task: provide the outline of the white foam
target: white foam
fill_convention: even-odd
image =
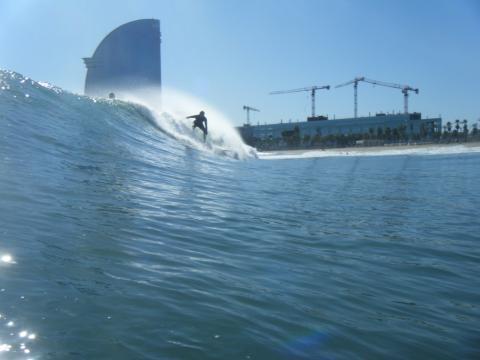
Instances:
[[[58,94],[62,93],[63,91],[62,89],[58,87],[47,82],[42,81],[38,81],[37,84],[40,85],[40,86],[53,91],[57,93]]]
[[[444,155],[471,153],[480,153],[480,144],[460,145],[444,145],[425,145],[413,147],[403,146],[396,148],[389,147],[385,148],[380,147],[376,148],[342,149],[312,150],[277,151],[267,152],[258,152],[259,159],[270,160],[292,159],[307,158],[340,157],[355,156],[353,157],[384,156],[413,155],[421,156]]]
[[[243,143],[242,139],[227,117],[216,108],[199,99],[192,96],[176,90],[163,88],[162,91],[145,89],[135,95],[127,94],[123,94],[120,98],[140,104],[149,108],[153,115],[158,126],[170,135],[189,146],[206,151],[210,151],[219,154],[223,154],[242,159],[252,157],[256,157],[256,150]],[[194,132],[192,129],[192,119],[186,119],[187,116],[198,114],[201,110],[205,111],[208,122],[208,136],[207,144],[204,144],[202,135],[199,129]]]

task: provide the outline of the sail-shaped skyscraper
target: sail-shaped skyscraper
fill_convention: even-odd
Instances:
[[[83,59],[87,69],[85,84],[85,95],[106,97],[111,93],[119,94],[127,92],[131,93],[140,88],[161,88],[161,58],[160,49],[161,37],[159,20],[153,19],[141,19],[124,24],[114,30],[103,39],[96,49],[92,57]]]

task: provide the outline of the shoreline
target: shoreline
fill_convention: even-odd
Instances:
[[[312,155],[317,154],[320,156],[336,156],[369,154],[374,155],[391,154],[389,155],[401,154],[406,152],[413,152],[416,150],[422,150],[429,151],[455,149],[459,147],[475,149],[475,152],[480,152],[480,141],[474,141],[474,142],[430,144],[398,145],[391,144],[382,146],[363,146],[339,148],[328,148],[324,149],[320,148],[312,149],[270,150],[272,151],[258,151],[259,158],[263,156],[267,157],[272,155],[277,156],[293,156]]]

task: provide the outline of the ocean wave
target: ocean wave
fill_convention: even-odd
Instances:
[[[0,101],[1,113],[10,121],[10,125],[18,125],[19,120],[25,125],[34,128],[44,136],[58,136],[56,129],[61,128],[67,132],[66,137],[74,136],[79,127],[90,128],[87,132],[103,133],[110,136],[117,135],[126,139],[144,140],[148,145],[154,136],[156,142],[163,143],[164,148],[188,147],[208,154],[224,156],[237,159],[245,159],[256,156],[255,150],[244,144],[239,135],[226,117],[213,107],[178,92],[166,91],[161,93],[147,90],[118,100],[95,98],[71,93],[47,82],[38,82],[12,71],[0,70]],[[185,119],[185,115],[200,109],[208,109],[211,115],[209,119],[209,135],[206,144],[200,135],[192,131],[190,120]],[[175,140],[175,145],[169,140]]]

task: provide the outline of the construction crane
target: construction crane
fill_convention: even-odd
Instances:
[[[419,92],[419,88],[414,88],[408,85],[402,85],[393,83],[389,83],[370,79],[363,77],[357,77],[352,80],[342,84],[336,86],[335,88],[337,88],[352,84],[354,84],[354,117],[357,118],[358,112],[358,106],[357,95],[358,83],[362,81],[376,85],[389,87],[401,89],[404,96],[404,113],[408,115],[408,99],[409,91],[414,91],[417,95]]]
[[[360,81],[364,81],[366,79],[363,77],[356,77],[356,78],[352,80],[342,84],[335,86],[335,88],[337,88],[352,84],[354,84],[354,118],[357,118],[357,92],[358,84]]]
[[[291,93],[298,92],[309,91],[311,92],[312,110],[312,117],[315,117],[315,96],[316,90],[319,90],[324,89],[329,90],[330,86],[328,85],[324,85],[326,86],[315,86],[302,88],[283,91],[278,91],[270,92],[270,95],[281,94]]]
[[[247,120],[247,124],[250,125],[250,111],[255,111],[259,112],[260,110],[257,109],[249,106],[244,105],[242,109],[246,111]]]
[[[413,91],[417,94],[419,93],[419,89],[418,88],[414,88],[408,85],[404,85],[392,83],[390,83],[374,80],[364,78],[364,80],[362,81],[376,85],[394,88],[401,89],[402,92],[404,96],[404,114],[408,114],[408,101],[409,91]]]

